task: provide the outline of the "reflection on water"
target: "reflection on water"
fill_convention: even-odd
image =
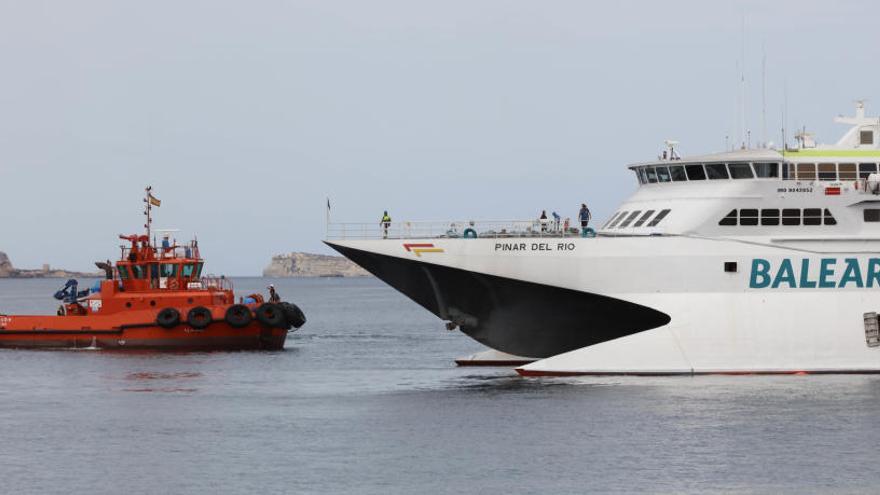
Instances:
[[[0,468],[6,493],[254,493],[471,493],[478,490],[500,493],[707,493],[874,492],[880,477],[872,465],[880,440],[876,426],[880,402],[880,376],[766,376],[521,378],[508,368],[455,368],[453,359],[481,349],[458,332],[447,332],[435,317],[374,280],[334,280],[273,281],[281,293],[301,306],[310,320],[302,330],[291,335],[285,350],[276,352],[180,353],[93,351],[0,351]],[[0,281],[0,312],[52,312],[55,281]],[[242,294],[262,290],[268,283],[260,278],[234,281]]]

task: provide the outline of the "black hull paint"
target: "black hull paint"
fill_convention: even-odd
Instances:
[[[666,314],[644,306],[605,296],[383,255],[327,243],[331,247],[441,318],[456,323],[463,332],[488,347],[515,355],[544,358],[669,324],[670,317]]]

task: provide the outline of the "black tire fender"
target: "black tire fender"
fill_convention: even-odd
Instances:
[[[293,328],[297,329],[303,326],[306,322],[306,318],[302,310],[297,305],[286,302],[282,302],[281,306],[284,312],[287,323]]]
[[[203,329],[210,325],[213,319],[211,312],[208,308],[202,306],[198,306],[189,310],[187,317],[187,323],[192,327],[196,329]]]
[[[180,313],[177,309],[168,307],[161,310],[157,315],[156,320],[156,324],[161,327],[166,329],[170,329],[176,326],[180,323]]]
[[[255,313],[258,321],[267,326],[282,328],[286,328],[287,326],[286,318],[283,310],[280,305],[273,303],[265,303],[258,308]]]
[[[226,310],[225,317],[225,321],[231,326],[235,328],[242,328],[247,326],[252,322],[253,318],[250,308],[242,304],[236,304],[231,306]]]

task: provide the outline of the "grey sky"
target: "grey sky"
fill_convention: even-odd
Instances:
[[[735,139],[742,15],[746,20],[747,112],[754,142],[760,139],[760,74],[762,46],[767,50],[768,139],[779,143],[783,86],[787,85],[789,126],[806,124],[823,141],[834,141],[843,130],[830,121],[835,114],[852,112],[852,99],[866,96],[869,114],[879,115],[878,2],[778,1],[713,2],[459,1],[254,1],[49,2],[0,0],[0,246],[17,266],[34,267],[45,262],[74,269],[89,269],[93,260],[116,256],[117,234],[140,231],[143,186],[152,184],[163,202],[155,224],[198,234],[212,272],[236,275],[257,274],[274,253],[296,250],[323,252],[324,197],[332,197],[335,220],[377,222],[384,208],[396,219],[533,218],[544,208],[572,217],[584,200],[601,220],[635,187],[625,163],[653,158],[666,138],[678,139],[685,154],[720,150],[726,134]]]

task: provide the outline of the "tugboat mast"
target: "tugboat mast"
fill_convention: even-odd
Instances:
[[[151,237],[151,225],[152,221],[151,216],[151,212],[152,206],[160,207],[161,201],[153,196],[151,193],[152,187],[148,185],[145,189],[146,194],[144,199],[146,222],[144,226],[146,230],[147,241],[152,244]]]

